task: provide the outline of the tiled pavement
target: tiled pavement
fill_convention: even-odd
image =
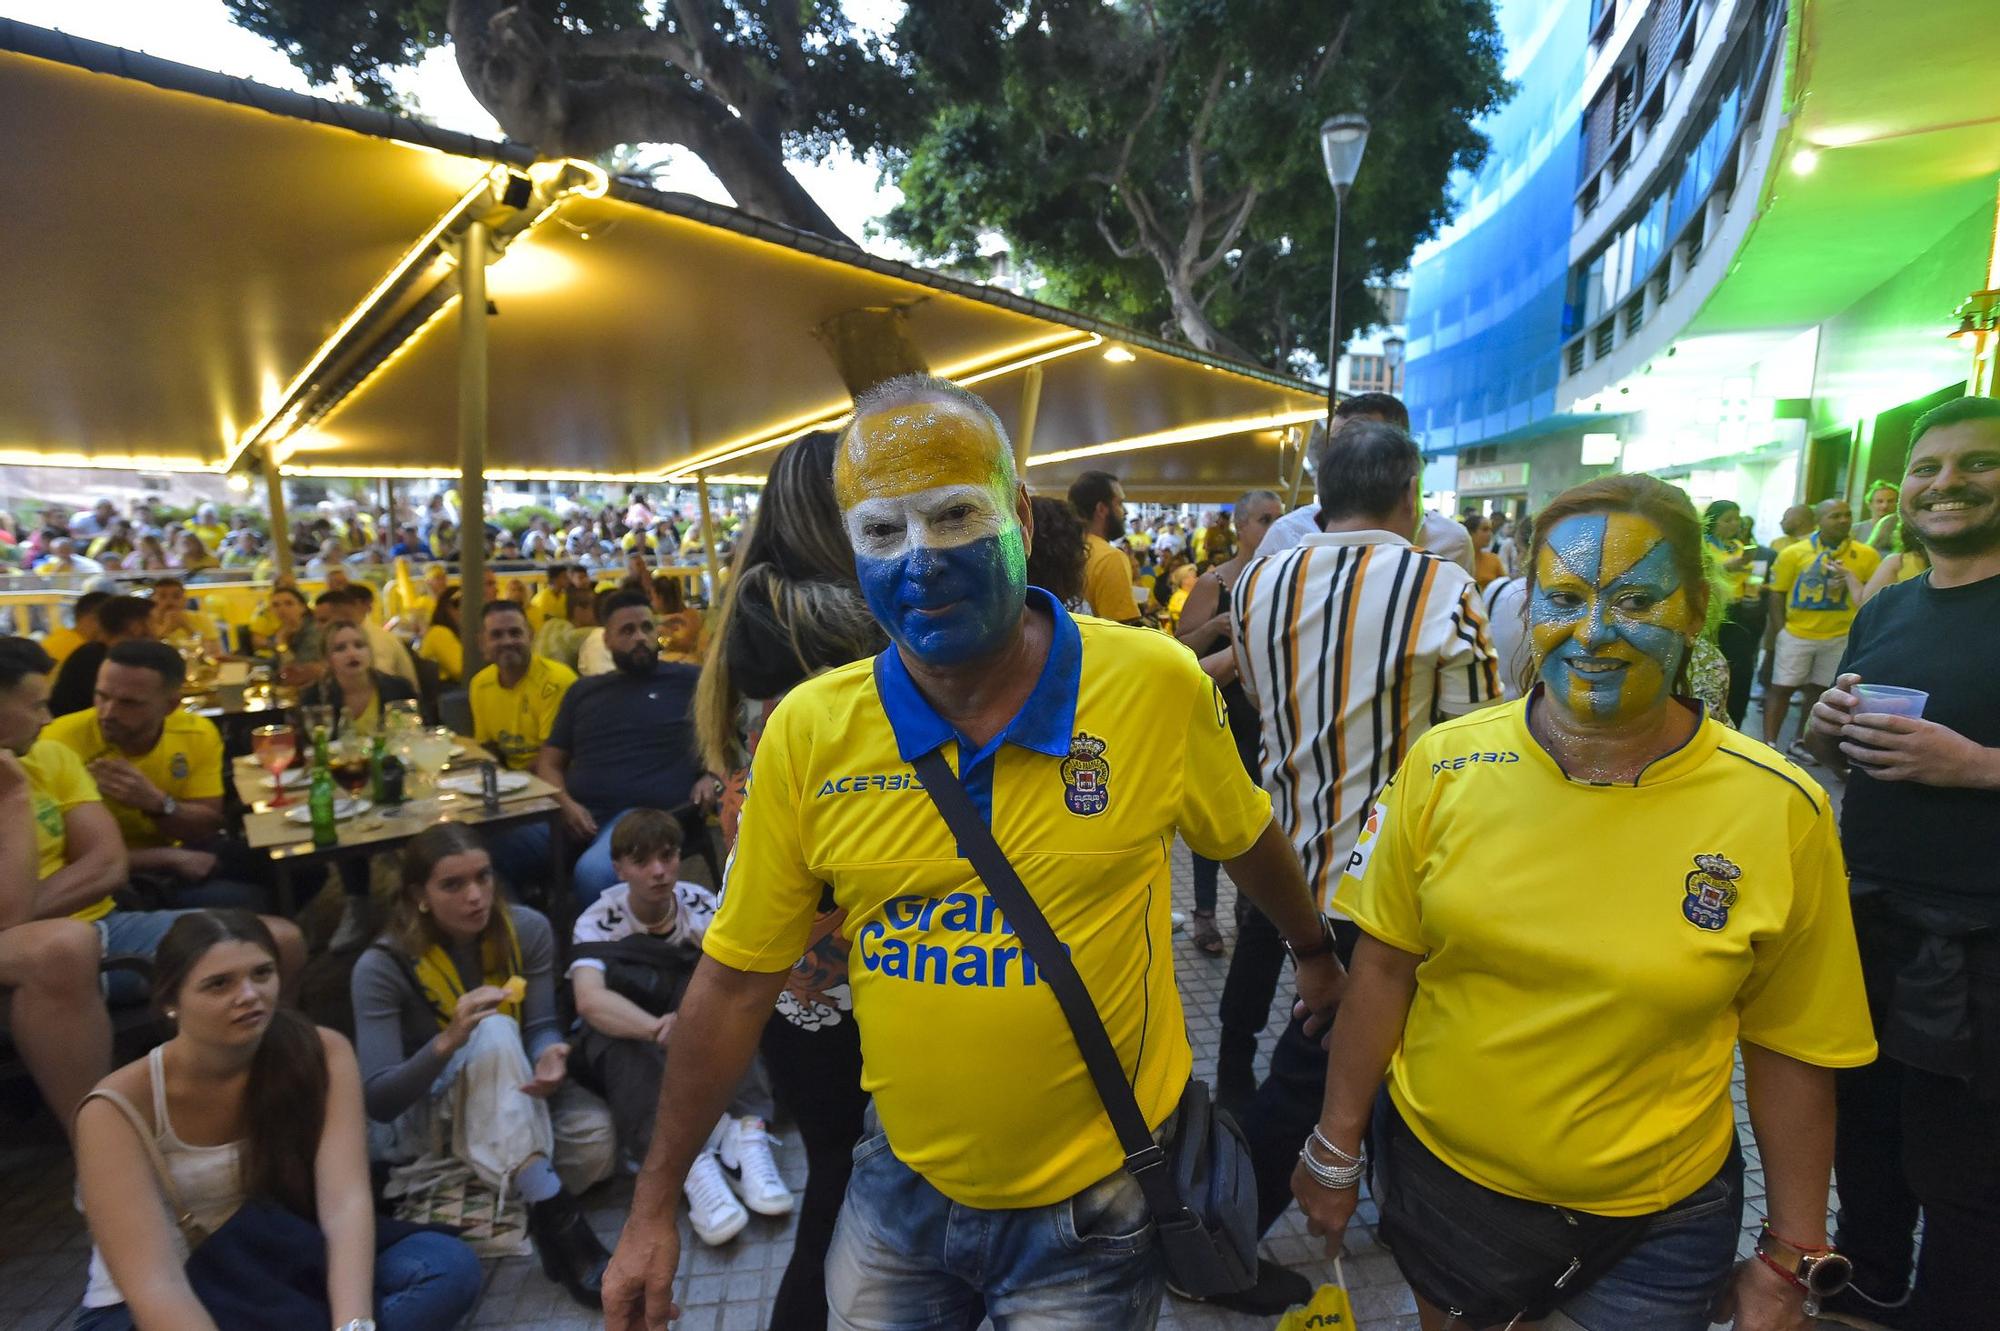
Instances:
[[[49,1331],[66,1326],[84,1283],[89,1241],[70,1200],[73,1174],[59,1134],[45,1116],[27,1124],[0,1118],[0,1326],[12,1331]],[[753,1216],[750,1228],[723,1249],[704,1248],[682,1224],[686,1259],[679,1291],[685,1331],[756,1331],[791,1252],[789,1223]],[[490,1262],[487,1288],[469,1326],[516,1331],[595,1327],[600,1324],[544,1278],[531,1258]],[[1418,1331],[1414,1305],[1389,1256],[1373,1242],[1373,1205],[1365,1201],[1345,1243],[1345,1271],[1362,1331]],[[1195,951],[1181,934],[1175,956],[1199,1073],[1212,1074],[1219,1031],[1216,1011],[1227,962]],[[1266,1255],[1319,1281],[1332,1279],[1332,1267],[1294,1209],[1280,1220],[1266,1241]],[[1169,1298],[1159,1324],[1170,1331],[1244,1331],[1271,1326],[1273,1320],[1234,1315]],[[603,1184],[589,1195],[590,1219],[608,1244],[616,1237],[630,1194],[630,1183]],[[1743,1133],[1749,1165],[1744,1253],[1763,1212],[1763,1174],[1745,1123]],[[780,1130],[779,1164],[795,1190],[803,1185],[804,1161],[795,1136]],[[1175,900],[1181,909],[1191,908],[1191,878],[1184,848],[1176,847]],[[1283,984],[1268,1035],[1275,1034],[1290,992]],[[1229,921],[1226,886],[1221,920]]]

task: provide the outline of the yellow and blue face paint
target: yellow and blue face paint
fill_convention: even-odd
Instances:
[[[975,412],[945,401],[918,400],[877,411],[854,423],[834,461],[834,486],[856,555],[857,574],[868,606],[893,641],[925,664],[945,667],[974,659],[1000,648],[1022,613],[1026,588],[1026,545],[1016,512],[1006,444]]]
[[[1647,518],[1625,513],[1568,516],[1553,528],[1538,555],[1535,586],[1529,606],[1529,626],[1537,673],[1550,698],[1584,720],[1603,723],[1640,715],[1669,694],[1699,625],[1663,532]]]

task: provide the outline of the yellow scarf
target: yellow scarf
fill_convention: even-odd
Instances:
[[[414,965],[414,973],[442,1029],[448,1026],[458,1000],[465,992],[456,965],[441,945],[433,945]],[[511,919],[504,905],[495,905],[502,913],[504,942],[499,949],[482,942],[483,983],[501,988],[510,977],[523,975],[524,964],[518,940]],[[511,999],[499,1006],[498,1010],[520,1022],[524,1003]]]

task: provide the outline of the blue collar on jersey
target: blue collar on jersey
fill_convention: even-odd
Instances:
[[[1019,710],[998,735],[975,756],[970,745],[961,741],[961,768],[967,768],[1007,743],[1054,757],[1066,757],[1071,750],[1082,657],[1080,633],[1073,619],[1051,593],[1030,585],[1026,594],[1052,616],[1054,630],[1048,656],[1035,686]],[[875,657],[874,673],[879,697],[897,740],[899,755],[905,763],[958,738],[952,726],[937,714],[919,690],[893,644]]]

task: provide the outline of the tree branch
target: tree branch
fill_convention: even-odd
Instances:
[[[1198,282],[1208,275],[1234,245],[1260,197],[1260,188],[1253,184],[1243,191],[1240,204],[1210,254],[1193,265],[1189,273],[1191,280]]]
[[[700,77],[703,63],[695,49],[676,34],[666,30],[640,26],[601,33],[579,34],[567,38],[566,45],[570,52],[588,59],[616,59],[636,57],[662,60],[695,77]]]
[[[1122,260],[1130,260],[1142,257],[1146,253],[1141,246],[1125,246],[1116,239],[1101,212],[1094,218],[1096,227],[1113,253]]]

